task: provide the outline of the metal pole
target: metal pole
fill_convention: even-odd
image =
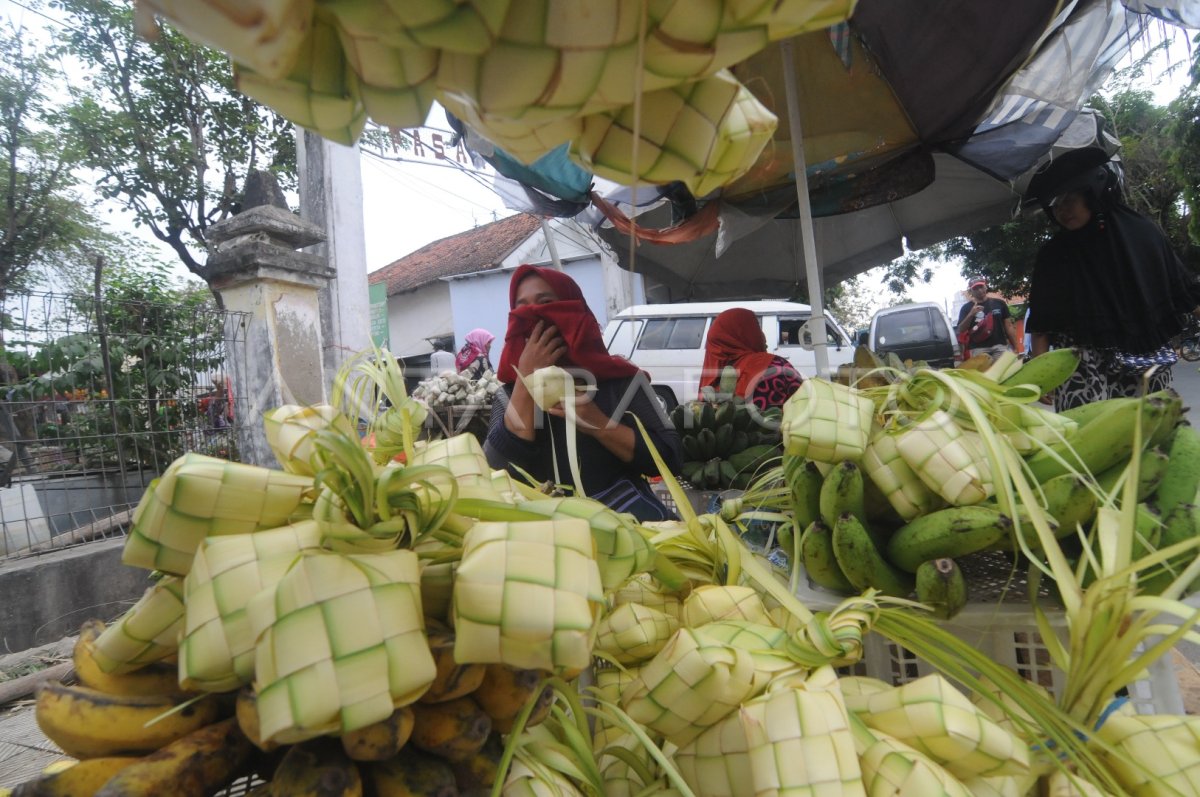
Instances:
[[[811,205],[809,199],[797,83],[792,43],[789,38],[780,42],[791,143],[792,149],[802,242],[803,262],[813,324],[807,325],[811,333],[818,377],[830,377],[827,345],[826,324],[824,323],[823,284],[820,266],[817,260],[813,230]]]
[[[541,217],[540,222],[541,227],[553,265],[558,271],[563,271],[563,267],[557,249],[554,236],[546,219]]]

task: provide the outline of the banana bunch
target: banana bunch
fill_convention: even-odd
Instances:
[[[762,411],[739,396],[716,393],[710,390],[704,399],[678,405],[669,415],[680,436],[684,461],[681,472],[683,480],[697,488],[710,490],[733,489],[745,490],[761,472],[765,465],[780,454],[780,436],[777,430],[780,411],[775,409]]]

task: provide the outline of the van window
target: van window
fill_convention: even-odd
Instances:
[[[878,344],[894,346],[909,343],[949,339],[944,324],[935,324],[928,308],[914,308],[906,310],[890,312],[879,317],[875,333]]]
[[[800,332],[808,317],[780,317],[779,322],[780,335],[779,346],[812,345],[811,334]],[[827,321],[827,328],[826,333],[828,344],[834,346],[844,346],[846,342],[837,327]]]
[[[702,347],[703,337],[707,319],[703,317],[686,317],[682,318],[672,318],[650,319],[646,321],[645,328],[637,344],[637,348],[641,350],[668,349],[698,349]]]
[[[640,320],[623,320],[618,322],[607,344],[608,352],[614,355],[628,358],[632,354],[634,342],[644,322]]]

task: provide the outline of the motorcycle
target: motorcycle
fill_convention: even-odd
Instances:
[[[1200,320],[1190,314],[1184,329],[1172,339],[1171,344],[1182,359],[1188,362],[1200,361]]]

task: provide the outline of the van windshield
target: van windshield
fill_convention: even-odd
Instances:
[[[879,344],[892,345],[947,339],[947,332],[938,325],[932,324],[932,315],[925,307],[886,313],[878,318],[876,328],[876,337]]]

